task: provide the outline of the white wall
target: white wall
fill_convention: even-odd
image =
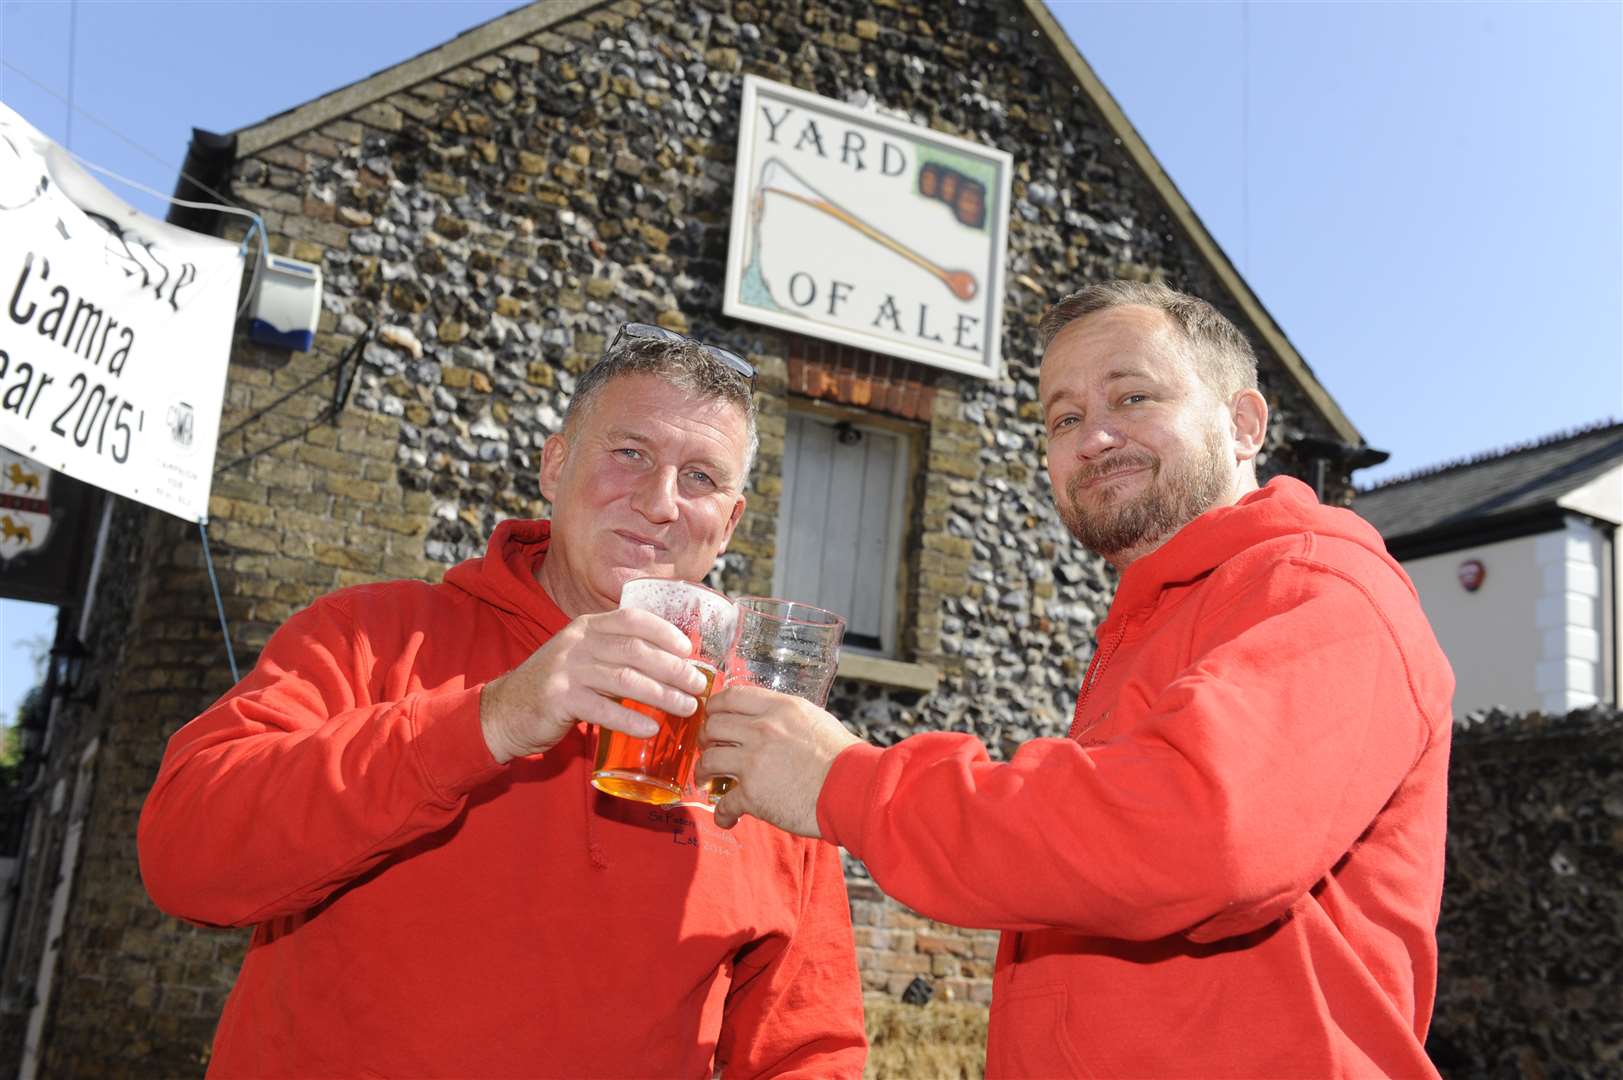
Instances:
[[[1536,617],[1542,648],[1535,676],[1542,710],[1556,712],[1594,704],[1600,699],[1604,669],[1601,648],[1603,608],[1601,560],[1606,549],[1601,532],[1586,521],[1570,519],[1565,530],[1537,537],[1542,586]]]
[[[1531,616],[1539,602],[1542,576],[1537,564],[1536,537],[1525,537],[1411,560],[1403,564],[1414,582],[1438,640],[1453,667],[1457,685],[1454,706],[1456,715],[1495,704],[1517,712],[1540,707],[1534,676],[1534,658],[1542,656],[1542,637]],[[1457,568],[1471,558],[1483,562],[1487,575],[1477,592],[1468,592],[1459,584]]]
[[[1578,511],[1598,520],[1623,526],[1623,464],[1618,466],[1560,499],[1558,504],[1567,509]],[[1602,646],[1612,653],[1612,685],[1603,689],[1603,696],[1612,704],[1620,703],[1618,681],[1623,675],[1623,635],[1616,624],[1619,614],[1618,608],[1614,606],[1604,614],[1607,620]],[[1610,568],[1602,568],[1602,593],[1617,597],[1618,582],[1623,581],[1623,542],[1623,527],[1613,531]]]
[[[1611,682],[1608,702],[1614,706],[1623,706],[1623,526],[1613,530],[1611,538],[1612,565],[1609,579],[1603,583],[1603,592],[1608,592],[1612,598],[1610,610],[1607,614],[1607,627],[1612,653]]]
[[[1560,530],[1411,560],[1405,564],[1439,641],[1454,668],[1457,685],[1454,707],[1457,714],[1497,705],[1515,711],[1538,710],[1555,714],[1616,697],[1616,685],[1607,686],[1603,644],[1612,655],[1614,679],[1619,660],[1616,628],[1605,630],[1616,587],[1619,553],[1596,524],[1574,517]],[[1458,567],[1470,558],[1480,561],[1487,571],[1478,591],[1468,593],[1458,581]],[[1603,571],[1603,559],[1613,565]]]

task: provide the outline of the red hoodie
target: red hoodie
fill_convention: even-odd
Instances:
[[[1302,483],[1280,478],[1236,505],[1208,512],[1124,572],[1080,696],[1070,737],[1031,740],[1007,764],[994,764],[970,735],[920,734],[886,750],[860,744],[838,757],[818,800],[821,831],[864,861],[884,891],[936,920],[1005,930],[996,969],[988,1053],[988,1076],[1245,1078],[1437,1075],[1422,1049],[1435,991],[1435,930],[1442,885],[1452,675],[1421,611],[1415,591],[1374,530],[1349,511],[1321,507]]]
[[[658,808],[599,795],[588,785],[593,738],[580,726],[550,752],[499,766],[480,734],[478,706],[482,684],[514,667],[568,623],[532,575],[548,544],[547,522],[506,522],[494,532],[487,555],[452,568],[442,585],[397,582],[346,589],[317,601],[273,635],[254,670],[235,689],[173,736],[139,824],[140,867],[149,893],[164,911],[202,924],[254,926],[252,942],[216,1034],[211,1077],[709,1077],[719,1065],[731,1076],[860,1076],[865,1056],[861,995],[841,866],[833,846],[796,839],[753,821],[726,833],[703,811]]]

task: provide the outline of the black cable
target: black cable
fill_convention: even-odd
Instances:
[[[220,440],[227,438],[254,421],[262,417],[290,398],[337,371],[344,365],[345,357],[341,356],[325,369],[285,393],[256,412],[250,415],[219,435]]]
[[[285,394],[218,437],[222,440],[240,430],[249,423],[263,416],[278,405],[330,374],[337,373],[332,401],[311,422],[302,428],[214,470],[216,476],[242,465],[304,435],[325,421],[334,421],[345,406],[360,366],[360,352],[373,337],[376,326],[374,321],[332,365]],[[353,360],[353,366],[346,370]]]
[[[295,439],[303,436],[326,419],[325,410],[322,415],[305,427],[251,453],[238,458],[227,465],[217,468],[213,474],[217,476],[259,457]]]
[[[66,104],[74,111],[102,127],[132,147],[167,168],[172,167],[171,163],[152,151],[131,139],[120,130],[74,103],[70,98],[53,89],[10,61],[0,59],[0,64],[8,68],[51,96]],[[180,175],[194,184],[202,191],[220,200],[222,204],[241,208],[243,203],[218,191],[189,175],[182,169]]]

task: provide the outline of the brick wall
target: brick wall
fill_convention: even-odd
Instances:
[[[888,898],[871,880],[853,876],[848,881],[856,946],[865,992],[871,995],[899,1000],[918,979],[928,988],[931,1001],[937,993],[942,1000],[988,1005],[991,999],[991,980],[998,942],[997,932],[968,930],[927,919]]]

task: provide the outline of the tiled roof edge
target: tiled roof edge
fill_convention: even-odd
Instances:
[[[1623,432],[1623,421],[1608,417],[1597,422],[1547,435],[1536,439],[1469,456],[1424,467],[1386,479],[1369,487],[1356,489],[1359,496],[1420,480],[1431,478],[1443,473],[1470,468],[1530,451],[1540,449],[1600,432],[1614,427]]]

